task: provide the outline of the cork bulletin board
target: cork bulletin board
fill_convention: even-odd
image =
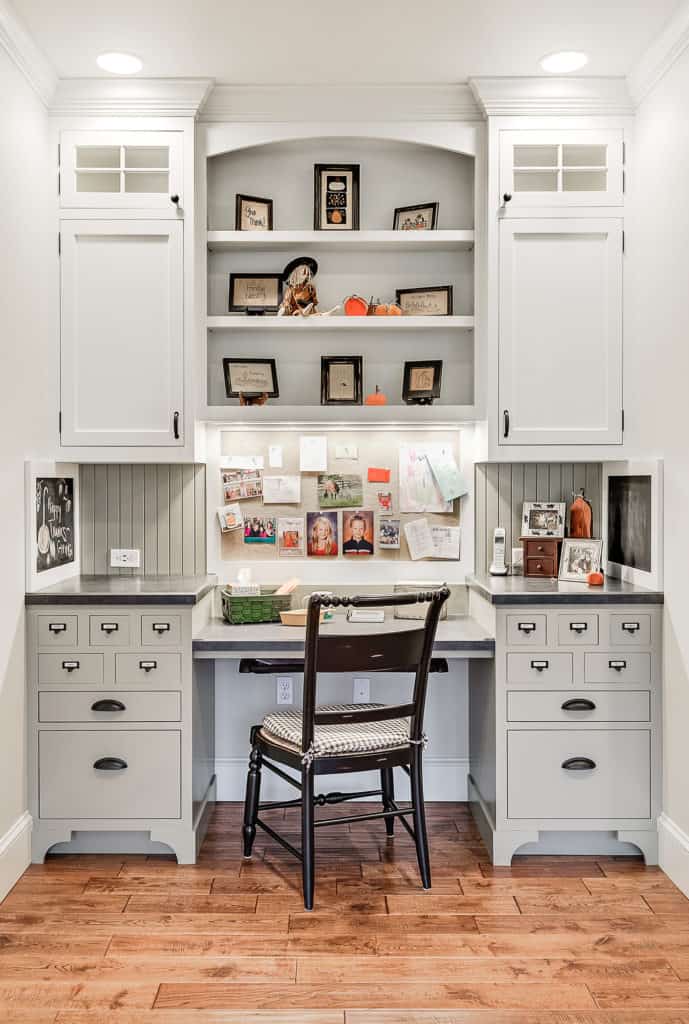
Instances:
[[[240,502],[245,521],[253,517],[272,516],[278,518],[303,517],[305,533],[307,513],[319,513],[318,472],[300,473],[299,446],[301,436],[315,435],[327,437],[328,459],[327,474],[361,477],[362,501],[347,508],[327,509],[330,514],[336,513],[338,524],[338,555],[334,557],[308,557],[309,562],[334,564],[339,561],[394,562],[410,561],[410,556],[404,534],[404,523],[425,518],[429,525],[459,527],[461,498],[452,502],[450,513],[400,513],[399,468],[399,446],[440,443],[451,449],[459,466],[459,431],[421,431],[417,429],[374,429],[363,431],[331,430],[314,428],[301,431],[260,431],[252,435],[222,430],[220,442],[220,466],[227,465],[222,456],[241,455],[262,456],[265,461],[264,476],[301,475],[300,502],[292,504],[264,504],[262,500],[246,499]],[[276,561],[285,566],[299,560],[278,555],[278,543],[246,543],[242,529],[220,536],[220,553],[223,561],[257,562]],[[343,517],[358,508],[373,512],[374,554],[365,556],[343,555]],[[382,548],[379,543],[379,522],[387,519],[400,520],[400,549]],[[219,470],[215,480],[209,478],[214,471],[209,465],[208,500],[222,507],[222,490]],[[368,468],[385,468],[391,470],[389,483],[368,482]],[[269,467],[269,447],[282,447],[282,467]],[[390,513],[379,508],[378,492],[391,492],[392,508]],[[344,447],[356,449],[358,458],[338,458],[336,450]],[[214,528],[221,534],[217,519]]]

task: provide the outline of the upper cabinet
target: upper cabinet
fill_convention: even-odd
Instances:
[[[503,205],[506,213],[515,213],[522,207],[617,206],[623,204],[624,182],[624,146],[622,129],[601,130],[504,130],[500,132],[500,190],[499,205]]]
[[[61,134],[60,153],[60,203],[63,208],[92,208],[170,210],[173,216],[184,207],[182,163],[183,132],[103,131],[66,131]]]

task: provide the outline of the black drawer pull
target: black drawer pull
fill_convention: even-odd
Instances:
[[[564,770],[571,771],[586,771],[596,769],[596,763],[591,759],[587,757],[573,757],[564,761],[561,766]]]
[[[585,698],[573,698],[565,701],[561,706],[562,710],[567,711],[593,711],[597,708],[594,702]]]
[[[116,757],[104,757],[95,761],[93,765],[94,769],[101,771],[120,771],[125,769],[128,767],[127,763],[123,759]]]
[[[108,635],[115,632],[119,630],[119,624],[116,622],[102,622],[100,626],[100,630],[108,634]]]
[[[536,628],[536,623],[532,622],[519,622],[517,627],[519,631],[528,634],[535,632]]]
[[[112,699],[102,699],[97,701],[91,706],[91,710],[97,712],[121,712],[126,710],[126,706],[120,701]]]
[[[549,668],[549,660],[532,660],[530,663],[531,668],[541,672],[548,668]]]
[[[171,628],[170,623],[162,622],[158,623],[152,623],[152,629],[160,635],[166,632],[169,632]]]
[[[621,625],[622,630],[632,634],[640,630],[640,622],[623,622]]]
[[[152,670],[157,668],[157,660],[141,660],[139,663],[139,668],[148,673]]]
[[[570,630],[580,634],[584,632],[588,629],[588,623],[584,622],[570,622],[569,626]]]
[[[59,623],[49,623],[48,627],[50,632],[54,634],[59,634],[67,630],[67,623]]]
[[[66,660],[62,662],[62,668],[68,672],[72,673],[71,672],[80,668],[80,662],[77,660]]]
[[[613,660],[615,659],[609,661],[609,668],[616,670],[618,673],[627,668],[627,662],[624,660]]]

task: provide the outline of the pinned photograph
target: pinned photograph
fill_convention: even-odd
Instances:
[[[356,510],[355,512],[343,513],[343,555],[374,555],[374,515],[372,510]]]
[[[361,506],[363,499],[363,485],[361,475],[318,474],[318,502],[320,508],[333,508],[356,507]]]
[[[245,518],[244,529],[244,544],[250,544],[257,543],[276,544],[277,526],[276,517],[262,515],[256,516],[252,516]]]
[[[391,491],[377,491],[377,504],[379,512],[384,515],[390,515],[393,511],[393,497]]]
[[[263,491],[262,473],[252,470],[237,470],[221,469],[221,476],[224,502],[227,504],[241,500],[261,498]]]
[[[278,522],[278,555],[286,557],[303,557],[305,552],[304,517],[279,517]]]
[[[238,503],[233,503],[217,509],[217,515],[219,520],[221,532],[226,533],[232,532],[243,527],[244,523],[243,513],[241,507]]]
[[[380,519],[378,526],[378,544],[381,549],[400,549],[400,531],[401,525],[399,519],[391,519]]]
[[[329,557],[338,556],[338,529],[337,512],[313,512],[307,513],[307,552],[309,556]]]

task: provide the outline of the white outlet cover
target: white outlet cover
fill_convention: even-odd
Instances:
[[[370,702],[370,679],[366,678],[355,678],[353,686],[353,702],[356,704],[364,704]]]
[[[289,705],[293,704],[293,681],[292,677],[278,677],[276,679],[276,703],[279,705]]]
[[[136,568],[140,567],[140,549],[113,549],[111,551],[111,559],[110,561],[111,567],[123,567]]]

